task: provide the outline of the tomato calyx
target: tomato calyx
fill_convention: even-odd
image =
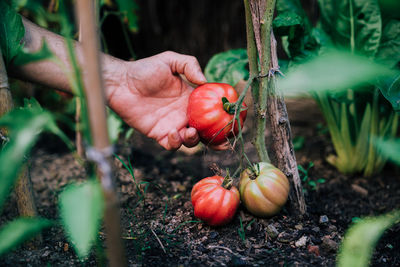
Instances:
[[[223,182],[221,186],[226,189],[229,190],[230,190],[233,185],[233,180],[231,176],[230,176],[228,172],[227,174],[224,178]]]
[[[250,172],[249,177],[251,180],[255,180],[260,174],[260,168],[259,164],[256,163],[252,165],[251,164],[249,168]]]
[[[229,101],[226,97],[222,97],[223,108],[228,114],[233,115],[234,115],[236,110],[237,104],[237,102],[229,102]],[[240,112],[247,109],[241,108]]]

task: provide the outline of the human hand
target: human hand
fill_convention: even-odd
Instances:
[[[115,60],[110,70],[106,71],[105,79],[106,85],[106,92],[109,106],[129,125],[147,136],[156,140],[160,145],[169,150],[177,149],[183,144],[188,147],[192,147],[200,141],[196,129],[188,127],[187,111],[188,99],[193,88],[179,76],[183,74],[189,82],[199,85],[207,82],[195,57],[182,55],[172,52],[165,52],[154,56],[136,61],[130,62],[119,61]]]

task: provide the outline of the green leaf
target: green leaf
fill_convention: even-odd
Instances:
[[[22,110],[14,110],[0,118],[0,126],[7,126],[9,130],[9,141],[3,148],[0,154],[1,181],[0,186],[0,206],[1,208],[11,190],[20,169],[25,159],[24,158],[29,152],[38,138],[38,135],[43,129],[51,117],[48,113]]]
[[[400,73],[397,73],[397,74],[385,79],[380,79],[378,83],[378,87],[380,90],[383,96],[391,103],[394,110],[398,112],[400,111]]]
[[[100,184],[95,178],[80,185],[76,184],[69,185],[59,196],[59,206],[61,215],[62,223],[70,241],[73,245],[77,254],[81,259],[87,256],[99,230],[103,213],[104,203],[102,191]]]
[[[122,14],[122,18],[124,22],[128,24],[129,30],[133,32],[137,32],[139,28],[138,21],[138,17],[137,12],[138,14],[139,7],[136,2],[137,1],[131,0],[116,0],[117,3],[120,11]]]
[[[0,119],[0,127],[7,127],[9,134],[9,142],[5,144],[3,148],[0,152],[0,166],[1,172],[0,195],[0,209],[9,194],[16,179],[19,171],[25,160],[25,156],[28,154],[35,143],[39,135],[44,129],[55,133],[72,147],[71,143],[64,133],[58,128],[52,114],[42,109],[37,101],[33,99],[25,101],[25,108],[15,109],[4,115]]]
[[[302,28],[303,21],[301,17],[295,13],[290,11],[289,12],[285,12],[278,15],[273,21],[273,23],[274,33],[279,36],[291,35],[293,34],[294,35],[297,29],[301,30]]]
[[[385,140],[385,139],[381,137],[381,138],[376,137],[372,139],[372,141],[375,147],[380,150],[380,153],[385,156],[396,164],[400,166],[400,139],[394,140]]]
[[[391,213],[377,217],[370,217],[359,220],[349,228],[345,235],[343,242],[342,242],[338,256],[338,267],[364,267],[368,266],[375,246],[384,231],[400,221],[400,211],[396,211]]]
[[[400,61],[400,20],[391,20],[384,26],[381,41],[378,52],[376,56],[377,61],[392,67],[396,66]]]
[[[53,222],[49,220],[41,218],[29,218],[21,217],[9,222],[0,229],[0,256],[8,252],[19,245],[38,234],[44,229],[52,226]]]
[[[382,31],[382,23],[380,10],[377,0],[318,0],[321,14],[321,25],[323,29],[332,39],[337,48],[344,48],[361,53],[370,57],[374,56],[378,50]]]
[[[292,68],[286,76],[278,80],[279,86],[285,94],[293,94],[298,95],[307,92],[339,91],[357,86],[363,84],[376,81],[380,77],[389,77],[393,75],[394,71],[387,67],[373,62],[367,58],[340,51],[332,51],[305,63]]]
[[[31,53],[25,50],[26,49],[21,49],[20,53],[16,56],[14,62],[13,60],[13,65],[17,66],[26,64],[43,60],[53,59],[54,58],[54,54],[52,52],[49,48],[46,41],[44,39],[43,42],[42,46],[39,51]]]
[[[19,52],[23,44],[22,41],[25,34],[25,29],[22,22],[21,16],[15,12],[12,8],[5,0],[0,1],[0,48],[2,52],[4,59],[6,65],[8,65]]]
[[[205,68],[205,76],[209,82],[218,82],[231,84],[233,86],[237,84],[241,80],[247,80],[249,75],[248,64],[247,51],[244,49],[234,49],[236,50],[231,50],[214,55],[210,60]]]
[[[123,122],[121,118],[114,113],[111,109],[106,109],[108,110],[107,123],[108,131],[111,143],[115,144],[118,140],[119,134],[122,132],[123,128]]]

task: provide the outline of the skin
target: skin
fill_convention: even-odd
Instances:
[[[206,80],[195,57],[180,54],[173,52],[165,52],[151,57],[135,61],[124,61],[105,54],[101,54],[102,69],[107,105],[112,109],[130,126],[149,137],[154,139],[167,150],[177,150],[182,144],[188,147],[192,147],[199,143],[199,137],[195,128],[188,127],[188,120],[186,114],[189,96],[193,88],[190,84],[197,85],[205,84]],[[11,66],[10,73],[15,77],[71,93],[71,88],[65,72],[55,63],[51,61],[40,61],[20,66]],[[51,50],[67,67],[71,71],[68,56],[63,37],[41,28],[26,19],[22,19],[26,30],[24,41],[25,48],[32,52],[40,49],[44,38]],[[78,60],[84,67],[82,49],[80,43],[76,41],[75,49]],[[211,147],[216,150],[221,150],[229,148],[227,144]]]

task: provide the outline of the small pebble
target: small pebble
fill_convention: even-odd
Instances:
[[[329,218],[325,215],[321,215],[319,219],[319,223],[322,224],[327,224],[329,222]]]
[[[298,247],[304,247],[306,244],[308,240],[308,237],[307,236],[303,236],[295,242],[295,246]]]
[[[271,239],[275,239],[279,234],[278,230],[273,225],[269,224],[266,228],[266,230],[268,237],[273,238]]]
[[[338,246],[337,242],[336,242],[328,237],[329,236],[324,236],[322,239],[321,249],[322,248],[329,252],[333,252],[337,251],[338,247]]]
[[[308,252],[314,254],[316,256],[320,256],[319,247],[320,246],[313,245],[309,245],[308,248]]]

